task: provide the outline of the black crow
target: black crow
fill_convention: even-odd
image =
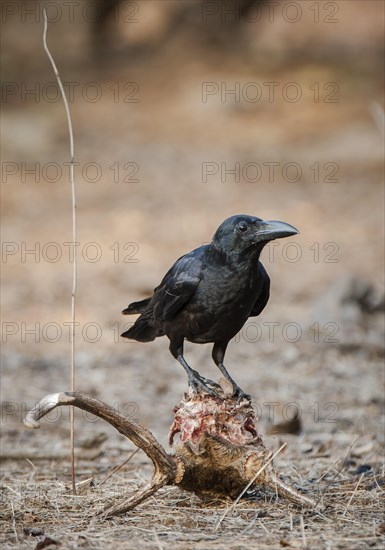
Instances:
[[[183,367],[188,375],[189,385],[197,392],[199,387],[212,394],[216,392],[207,386],[218,386],[201,376],[188,365],[183,355],[184,339],[194,343],[213,343],[212,358],[221,372],[233,386],[234,396],[247,397],[231,377],[223,363],[228,342],[239,332],[249,317],[258,316],[265,307],[269,299],[270,280],[259,258],[262,250],[269,241],[298,234],[298,230],[289,224],[279,221],[267,221],[247,215],[235,215],[225,220],[218,228],[210,244],[204,245],[179,258],[167,273],[151,297],[131,304],[124,310],[122,314],[140,314],[134,325],[121,336],[143,342],[149,342],[160,336],[167,335],[170,341],[170,351]]]

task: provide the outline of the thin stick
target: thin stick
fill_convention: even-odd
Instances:
[[[274,459],[282,450],[286,447],[287,443],[284,443],[270,458],[257,472],[238,496],[234,502],[231,507],[227,508],[216,525],[215,530],[217,530],[228,513],[230,511],[232,511],[242,497],[250,487],[254,483],[257,478],[264,470]]]
[[[57,68],[54,60],[47,45],[47,40],[48,22],[46,10],[47,9],[43,8],[44,22],[43,45],[51,64],[59,86],[63,100],[65,108],[68,126],[70,151],[70,169],[69,178],[71,187],[72,203],[72,229],[73,253],[73,271],[71,301],[71,318],[72,322],[71,335],[70,369],[71,387],[71,391],[75,392],[75,317],[76,295],[77,269],[76,238],[77,234],[76,227],[76,190],[74,174],[74,145],[72,124],[69,106],[63,85]],[[71,455],[71,467],[72,489],[74,495],[76,495],[75,468],[74,433],[74,408],[70,406],[70,433]]]
[[[140,449],[138,447],[137,449],[133,451],[130,455],[124,462],[117,466],[113,468],[113,469],[102,481],[97,484],[97,487],[99,487],[105,483],[109,478],[120,470],[123,466],[127,464]]]
[[[323,489],[321,496],[319,500],[320,500],[325,493],[327,489],[331,486],[336,478],[341,474],[345,467],[349,458],[351,453],[354,446],[358,440],[358,436],[356,436],[354,440],[349,447],[348,452],[341,466],[341,467],[335,474],[332,478],[326,485]]]
[[[14,509],[13,503],[11,500],[12,518],[12,526],[16,541],[17,545],[19,545],[19,541],[16,528],[16,521]]]
[[[340,458],[337,458],[329,467],[321,476],[321,477],[318,478],[315,483],[319,483],[333,468],[340,460]]]
[[[351,496],[347,505],[342,515],[343,516],[345,516],[351,503],[360,484],[363,478],[364,474],[363,472],[360,477]]]
[[[260,524],[267,534],[270,534],[269,530],[266,527],[263,523],[259,517],[259,522]]]
[[[305,549],[307,548],[307,544],[305,532],[303,515],[300,515],[300,523],[302,538],[303,548]]]

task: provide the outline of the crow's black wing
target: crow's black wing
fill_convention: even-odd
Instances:
[[[200,282],[203,266],[204,251],[206,247],[203,246],[185,255],[178,259],[172,267],[167,273],[160,284],[154,291],[154,295],[151,301],[151,305],[153,309],[153,315],[156,322],[162,322],[171,320],[191,298],[196,290]]]
[[[270,293],[270,279],[268,275],[261,262],[258,262],[258,277],[261,281],[261,291],[256,301],[250,314],[250,316],[258,316],[263,310],[267,304],[269,299]]]

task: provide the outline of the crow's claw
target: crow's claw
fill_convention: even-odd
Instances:
[[[235,386],[233,392],[233,397],[236,397],[239,404],[243,399],[247,400],[249,402],[251,402],[251,395],[244,392],[239,386]]]
[[[204,377],[200,376],[200,378],[204,383],[206,386],[210,386],[213,388],[215,388],[221,390],[222,388],[219,384],[211,380]]]
[[[188,379],[188,384],[193,390],[195,394],[198,394],[200,390],[202,390],[212,396],[218,397],[217,393],[211,388],[210,388],[208,384],[215,385],[215,383],[213,383],[209,380],[204,378],[197,374],[192,374]]]

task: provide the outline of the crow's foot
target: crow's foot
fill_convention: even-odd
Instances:
[[[220,386],[212,381],[200,376],[198,372],[192,371],[188,378],[188,382],[189,386],[193,389],[194,393],[197,394],[202,390],[210,395],[215,397],[219,397],[218,395],[210,386],[216,387],[220,388]]]

